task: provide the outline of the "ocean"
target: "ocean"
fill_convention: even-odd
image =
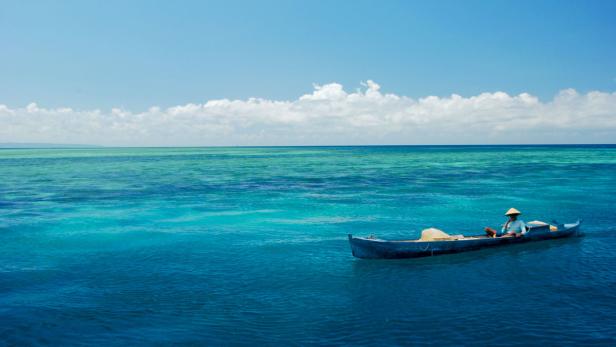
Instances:
[[[616,345],[616,146],[443,146],[159,148],[0,149],[0,345],[14,346],[57,345],[133,346],[140,345],[480,345]],[[404,260],[360,260],[352,257],[346,234],[386,238],[417,238],[423,228],[436,227],[450,233],[481,234],[485,226],[499,227],[505,220],[503,213],[512,206],[522,211],[522,220],[573,222],[582,218],[584,237],[517,245],[444,256]]]

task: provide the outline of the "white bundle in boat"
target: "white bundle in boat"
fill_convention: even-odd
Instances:
[[[529,222],[526,224],[538,226],[544,226],[549,224],[546,223],[541,221],[535,220],[530,222]],[[551,225],[550,226],[550,231],[556,231],[558,230],[557,226]]]
[[[423,241],[427,241],[448,240],[455,239],[455,237],[450,235],[439,229],[435,228],[429,228],[422,231],[420,240]]]

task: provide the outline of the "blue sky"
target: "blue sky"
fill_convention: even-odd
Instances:
[[[164,1],[0,1],[0,142],[80,143],[131,146],[422,144],[544,143],[616,143],[616,1]]]
[[[613,91],[616,87],[616,1],[308,1],[179,1],[2,1],[0,8],[0,103],[18,107],[33,101],[49,107],[107,108],[118,107],[140,110],[153,105],[168,106],[219,98],[244,99],[249,97],[288,100],[310,91],[312,84],[340,83],[351,89],[358,87],[360,82],[371,79],[382,85],[384,91],[415,97],[457,94],[468,96],[484,92],[502,91],[512,94],[528,92],[543,99],[551,99],[560,89],[573,88],[581,92],[592,90]]]

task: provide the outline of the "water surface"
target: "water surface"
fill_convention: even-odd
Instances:
[[[616,344],[616,146],[491,146],[443,147],[174,148],[114,149],[2,149],[0,153],[0,345],[40,345],[261,344],[407,345],[412,344]],[[352,258],[346,239],[348,233],[393,238],[417,237],[423,228],[434,226],[452,233],[479,234],[484,226],[503,223],[502,213],[512,206],[522,210],[524,220],[584,221],[585,237],[413,260],[369,261]]]

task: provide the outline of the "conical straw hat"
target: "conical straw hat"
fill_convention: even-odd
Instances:
[[[505,216],[513,215],[517,215],[521,214],[521,212],[514,208],[510,208],[505,214]]]

